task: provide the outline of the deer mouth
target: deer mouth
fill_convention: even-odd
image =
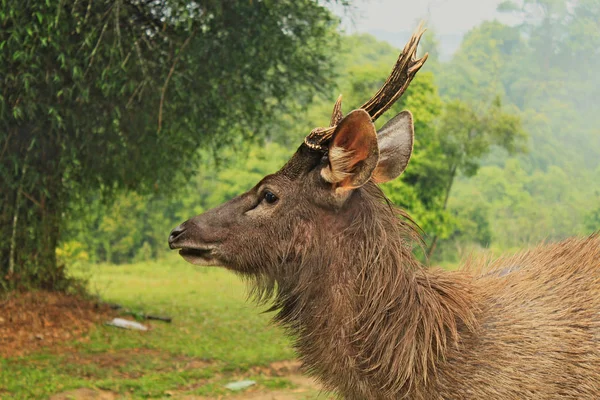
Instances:
[[[215,248],[181,248],[178,253],[188,262],[195,265],[208,266],[216,266],[220,265],[219,261],[214,252]]]

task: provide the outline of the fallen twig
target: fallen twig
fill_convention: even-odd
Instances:
[[[172,321],[172,317],[168,316],[149,314],[147,314],[140,312],[133,311],[129,309],[125,308],[121,305],[116,303],[108,303],[107,305],[114,310],[122,310],[123,314],[131,315],[137,318],[148,320],[157,320],[169,323],[173,322]]]

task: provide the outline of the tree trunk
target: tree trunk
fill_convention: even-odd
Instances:
[[[7,154],[16,155],[10,159],[6,157],[0,159],[0,168],[9,172],[2,181],[0,185],[0,224],[0,236],[6,239],[0,243],[0,290],[39,288],[54,290],[66,289],[67,280],[63,268],[57,265],[56,250],[60,235],[61,214],[63,207],[62,169],[60,167],[60,150],[50,143],[34,142],[31,132],[25,128],[17,128],[18,133],[7,149]],[[19,166],[16,174],[10,172],[16,170],[15,165]]]
[[[444,212],[447,208],[449,197],[451,190],[456,174],[457,170],[457,165],[452,166],[448,184],[446,188],[445,196],[443,205],[442,209]],[[436,248],[439,236],[437,234],[434,235],[431,243],[427,250],[426,256],[427,260],[431,260],[431,258]]]
[[[17,210],[15,218],[18,222],[14,231],[15,247],[11,246],[10,253],[12,257],[8,264],[8,273],[3,278],[8,281],[8,286],[12,288],[41,288],[51,290],[60,289],[65,277],[63,269],[57,265],[56,250],[60,233],[60,209],[58,198],[51,201],[46,200],[39,203],[44,207],[33,204],[28,200]],[[35,199],[32,194],[27,194],[30,198]]]
[[[13,213],[11,234],[8,264],[8,275],[10,276],[14,275],[16,241],[19,211],[21,208],[22,193],[23,185],[26,176],[29,160],[29,155],[31,151],[33,143],[32,141],[27,149],[22,167],[18,185],[16,191]]]
[[[10,238],[11,218],[12,220],[14,214],[11,205],[15,203],[12,194],[4,184],[0,187],[0,237]],[[10,265],[10,244],[8,240],[0,240],[0,291],[8,289],[8,287],[5,278],[8,274],[8,270]]]

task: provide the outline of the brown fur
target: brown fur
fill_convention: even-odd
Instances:
[[[331,389],[337,389],[346,399],[448,399],[599,398],[600,387],[600,237],[594,236],[545,246],[494,262],[489,267],[472,262],[463,272],[449,272],[425,268],[414,259],[406,239],[415,239],[415,233],[410,224],[399,220],[375,185],[363,189],[361,206],[354,224],[346,228],[345,235],[317,250],[308,245],[306,250],[317,254],[339,252],[326,258],[330,267],[315,277],[315,267],[299,268],[295,288],[284,285],[276,295],[277,321],[287,327],[298,338],[296,346],[309,371],[318,377]],[[356,252],[343,254],[353,246]],[[517,269],[506,274],[506,267]],[[349,237],[352,243],[343,243]]]
[[[361,242],[355,253],[329,255],[330,267],[320,276],[314,276],[315,268],[301,268],[295,289],[277,292],[279,313],[276,319],[298,337],[297,348],[309,371],[321,379],[331,389],[337,389],[347,399],[384,399],[407,398],[423,399],[596,398],[600,395],[600,316],[600,238],[572,239],[559,244],[545,246],[511,257],[499,260],[487,267],[473,263],[463,272],[448,272],[425,268],[415,260],[406,239],[415,239],[415,231],[398,217],[373,184],[364,189],[359,215],[345,233],[353,242],[345,245],[343,237],[316,252],[346,251]],[[516,266],[518,270],[503,274],[505,268]],[[315,252],[313,246],[306,246],[307,252]]]

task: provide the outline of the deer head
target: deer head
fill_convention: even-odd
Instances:
[[[421,60],[415,57],[417,46],[424,31],[420,26],[406,45],[387,80],[380,90],[360,108],[343,116],[341,109],[341,97],[336,102],[329,127],[313,129],[293,156],[281,170],[264,178],[249,191],[216,208],[190,219],[174,229],[169,236],[170,249],[178,249],[184,260],[199,265],[218,265],[251,276],[294,276],[294,269],[303,266],[306,258],[314,257],[329,258],[338,237],[355,223],[359,211],[368,207],[372,202],[383,198],[376,185],[396,178],[405,170],[411,155],[413,144],[413,122],[411,113],[405,110],[393,118],[377,132],[374,123],[404,92],[416,73],[427,59],[427,53]]]

